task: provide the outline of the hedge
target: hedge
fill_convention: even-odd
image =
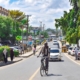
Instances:
[[[3,59],[3,50],[6,48],[8,52],[8,58],[10,55],[10,47],[8,46],[1,46],[0,49],[0,61],[4,60]],[[19,52],[18,51],[14,51],[14,55],[16,58],[19,54]]]

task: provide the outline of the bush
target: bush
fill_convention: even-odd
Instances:
[[[8,58],[10,55],[10,47],[8,46],[1,46],[0,49],[0,61],[4,60],[3,59],[3,52],[4,48],[6,48],[8,52]],[[14,55],[15,57],[19,56],[19,52],[18,51],[14,51]]]
[[[14,53],[15,58],[16,57],[19,56],[19,52],[15,50]]]
[[[36,40],[36,44],[39,44],[40,42],[40,40]]]

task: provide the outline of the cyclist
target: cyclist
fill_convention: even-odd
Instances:
[[[47,43],[45,43],[40,52],[38,58],[42,52],[43,59],[42,57],[41,62],[44,58],[45,56],[46,58],[46,71],[48,71],[49,61],[50,52],[50,48],[49,48]]]
[[[33,51],[34,56],[36,52],[36,44],[34,44]]]

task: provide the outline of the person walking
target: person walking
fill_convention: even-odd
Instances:
[[[78,60],[77,56],[78,54],[78,49],[79,48],[75,47],[75,60]]]
[[[14,52],[12,48],[10,51],[10,58],[12,62],[14,57]]]
[[[3,51],[3,55],[4,61],[6,64],[8,60],[7,61],[8,53],[6,49],[4,49]]]

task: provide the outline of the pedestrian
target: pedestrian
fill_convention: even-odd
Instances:
[[[34,48],[36,49],[36,44],[34,44]]]
[[[12,62],[14,57],[14,52],[12,48],[10,51],[10,58]]]
[[[8,59],[7,61],[8,53],[7,51],[4,47],[3,54],[4,62],[7,63]]]
[[[36,52],[36,44],[34,44],[33,51],[34,56]]]
[[[75,60],[79,59],[77,57],[78,53],[78,49],[79,48],[75,47]]]

